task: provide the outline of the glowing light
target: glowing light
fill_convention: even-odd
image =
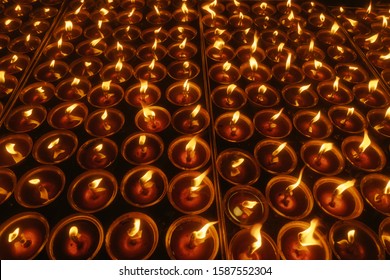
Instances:
[[[300,171],[299,176],[297,180],[294,184],[289,185],[286,189],[286,192],[290,194],[290,196],[294,189],[295,189],[301,184],[303,175],[304,168],[303,167]]]
[[[65,21],[65,31],[69,32],[72,31],[73,27],[73,25],[72,21]]]
[[[319,240],[315,239],[314,236],[315,230],[319,221],[318,219],[314,219],[310,222],[310,226],[307,229],[303,231],[298,234],[299,243],[303,246],[308,246],[319,245],[321,244]]]
[[[8,235],[8,242],[10,243],[17,239],[19,235],[20,229],[19,227],[17,228],[12,232]]]
[[[201,104],[197,105],[193,111],[192,111],[190,115],[192,117],[190,118],[195,118],[201,109],[201,105],[199,105]]]
[[[374,92],[377,88],[378,87],[379,79],[377,79],[369,81],[368,85],[368,89],[370,93]]]
[[[343,192],[349,188],[353,187],[355,184],[356,180],[354,178],[353,180],[347,181],[344,183],[339,185],[334,191],[334,195],[337,196],[341,195]]]
[[[331,34],[335,34],[338,30],[339,28],[339,26],[336,21],[332,26],[331,29]]]
[[[129,228],[127,231],[127,235],[132,239],[140,239],[142,236],[142,230],[140,230],[141,220],[135,217],[133,227]]]
[[[333,85],[333,90],[337,92],[339,89],[339,82],[340,78],[338,77],[336,77],[334,82]]]
[[[281,108],[279,112],[274,115],[270,118],[270,121],[274,121],[279,118],[282,113],[284,109],[285,108]]]
[[[272,153],[272,157],[275,157],[286,147],[287,143],[288,142],[283,142],[285,143],[280,144],[277,149],[273,152]]]
[[[193,246],[196,246],[203,243],[206,239],[208,230],[211,226],[219,222],[208,222],[210,223],[206,223],[199,231],[195,231],[192,233],[193,243],[194,243]]]
[[[262,244],[261,231],[262,224],[258,223],[254,225],[253,225],[251,229],[250,230],[250,234],[254,237],[256,241],[251,244],[250,249],[250,254],[252,254],[261,247]]]
[[[123,64],[120,59],[119,59],[115,66],[115,70],[116,72],[120,72],[122,70]]]
[[[370,43],[372,44],[376,42],[379,37],[379,33],[376,34],[366,39],[365,40],[365,41]]]
[[[359,146],[359,152],[362,153],[370,146],[371,142],[370,138],[369,138],[367,130],[366,131],[365,129],[364,134],[363,140]]]
[[[182,42],[182,43],[179,44],[179,48],[182,49],[184,49],[186,47],[187,39],[186,37]]]
[[[300,93],[298,94],[300,94],[309,89],[311,85],[312,84],[308,84],[308,85],[301,86],[298,92]]]
[[[229,69],[230,69],[232,64],[227,61],[223,64],[223,67],[222,67],[225,72],[229,71]]]
[[[256,71],[258,68],[258,64],[255,58],[251,56],[249,60],[250,67],[252,71]]]

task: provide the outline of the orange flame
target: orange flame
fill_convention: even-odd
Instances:
[[[19,227],[17,228],[12,232],[8,235],[8,242],[10,243],[17,239],[19,235],[20,229]]]
[[[227,89],[227,95],[228,95],[232,94],[237,87],[235,84],[232,84],[228,86]]]
[[[281,110],[270,118],[271,121],[275,121],[278,117],[279,118],[282,113],[284,109],[284,108],[281,109],[279,109]]]
[[[355,241],[355,230],[349,230],[347,234],[347,239],[343,239],[339,241],[337,241],[337,244],[342,245],[350,245],[354,243]]]
[[[284,47],[285,43],[281,42],[278,47],[278,49],[277,47],[278,52],[282,52]]]
[[[69,32],[72,31],[73,27],[73,25],[72,21],[65,21],[65,31]]]
[[[197,141],[196,142],[197,138],[195,135],[186,145],[185,147],[185,151],[188,153],[190,153],[194,152],[196,147]]]
[[[386,111],[384,118],[386,119],[390,119],[390,106]]]
[[[362,153],[370,146],[371,142],[370,138],[369,138],[367,130],[365,130],[364,133],[363,141],[362,142],[359,146],[359,152]]]
[[[261,247],[262,244],[261,231],[262,224],[260,223],[256,223],[258,224],[253,225],[251,229],[250,230],[250,234],[257,240],[251,244],[250,249],[250,254],[252,254]]]
[[[295,189],[301,184],[303,175],[304,168],[303,167],[300,171],[299,176],[296,182],[295,183],[288,186],[285,191],[291,195],[291,194],[293,191]]]
[[[199,105],[201,104],[197,105],[191,113],[191,115],[190,113],[191,118],[195,118],[198,114],[201,109],[201,105]]]
[[[310,222],[310,226],[307,229],[303,231],[298,234],[299,243],[303,246],[308,246],[319,245],[321,244],[319,240],[315,239],[314,236],[315,230],[319,221],[318,219],[314,219]]]
[[[283,142],[285,143],[280,144],[277,149],[273,152],[272,153],[272,157],[275,157],[286,147],[287,143],[288,142]]]
[[[213,225],[219,222],[208,222],[198,231],[194,231],[192,234],[193,242],[194,240],[194,245],[196,246],[201,244],[206,240],[207,236],[208,229]]]
[[[77,104],[73,104],[71,105],[65,109],[65,112],[68,114],[72,113],[72,111],[79,105]]]
[[[251,56],[249,60],[250,67],[252,71],[256,71],[258,68],[258,64],[255,58]]]
[[[378,87],[379,79],[377,79],[369,81],[368,86],[369,92],[371,93],[375,91],[376,91],[377,87]]]
[[[385,194],[389,195],[390,193],[390,179],[385,187],[384,191],[384,195]]]
[[[152,177],[154,172],[151,170],[150,170],[146,172],[139,180],[142,187],[142,188],[146,189],[151,188],[154,184],[155,183],[149,181],[153,178]]]
[[[358,21],[348,18],[346,18],[350,23],[352,27],[356,27],[358,25]]]
[[[370,42],[372,44],[376,42],[379,37],[379,33],[376,34],[364,40],[367,42]]]
[[[137,218],[135,218],[134,221],[133,227],[132,227],[127,230],[127,234],[130,238],[131,239],[140,239],[142,236],[142,230],[140,230],[141,220]]]
[[[322,12],[319,17],[321,22],[325,22],[325,18],[326,19],[324,14]]]
[[[240,112],[238,111],[236,111],[233,115],[231,122],[234,124],[236,124],[240,117]]]
[[[29,109],[31,110],[27,110],[23,112],[23,116],[27,118],[31,116],[33,112],[33,109]]]
[[[184,49],[186,47],[187,39],[186,37],[182,42],[182,43],[179,44],[179,48],[182,49]]]
[[[340,78],[336,76],[335,80],[333,84],[333,90],[337,92],[339,89],[339,82]]]
[[[288,71],[289,71],[291,64],[291,56],[292,56],[290,52],[289,51],[288,56],[286,61],[285,70]]]
[[[230,69],[232,64],[227,61],[223,64],[223,70],[226,72],[230,70],[228,69]]]
[[[108,91],[110,90],[111,80],[107,81],[102,82],[102,83],[101,87],[103,91]],[[115,69],[116,71],[116,66]]]
[[[115,70],[116,72],[120,72],[122,69],[123,65],[120,59],[119,59],[115,66]]]
[[[335,34],[338,30],[339,28],[339,26],[336,21],[332,26],[331,29],[331,34]]]
[[[259,37],[256,31],[254,34],[253,44],[252,42],[252,44],[250,50],[251,48],[251,52],[252,54],[256,52],[258,43]]]
[[[208,169],[196,177],[192,180],[192,186],[190,188],[190,193],[198,191],[202,187],[201,185],[204,179],[207,175],[209,171],[209,169]]]
[[[340,196],[345,190],[354,186],[356,181],[354,178],[353,180],[347,181],[344,183],[339,185],[334,191],[333,195],[336,196]]]
[[[59,144],[60,138],[56,138],[56,139],[49,143],[48,148],[48,149],[52,149],[57,145]]]
[[[298,94],[300,94],[309,89],[311,85],[312,84],[308,84],[308,85],[301,86],[298,92],[300,93]]]

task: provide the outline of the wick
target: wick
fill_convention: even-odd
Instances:
[[[231,133],[229,134],[232,136],[236,136],[237,128],[237,127],[234,122],[231,121],[230,124]]]
[[[25,248],[29,248],[32,244],[32,241],[25,238],[25,235],[22,233],[21,233],[16,240]]]
[[[269,120],[268,123],[268,131],[272,131],[273,129],[277,127],[277,124],[272,121],[274,120]]]
[[[108,122],[104,121],[103,124],[104,129],[107,131],[111,130],[111,125],[108,124]]]

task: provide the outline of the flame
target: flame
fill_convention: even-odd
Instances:
[[[300,35],[302,35],[303,32],[302,27],[301,29],[299,22],[297,25],[297,33]]]
[[[31,35],[32,34],[28,34],[26,37],[25,41],[28,42],[30,41]]]
[[[315,228],[316,228],[319,221],[318,219],[313,219],[312,221],[311,219],[310,225],[307,229],[303,231],[298,234],[299,243],[303,246],[307,246],[318,245],[322,244],[318,240],[314,238]]]
[[[348,108],[347,115],[346,117],[348,118],[352,116],[354,112],[354,108],[352,107],[350,108]]]
[[[181,9],[183,13],[184,15],[185,13],[185,15],[189,13],[188,7],[187,7],[186,3],[183,3],[181,7]]]
[[[199,244],[203,242],[206,238],[207,232],[210,227],[219,222],[209,222],[205,224],[199,231],[195,231],[192,233],[194,238],[197,242],[195,243]]]
[[[286,61],[285,70],[288,71],[289,71],[291,63],[291,54],[289,51],[288,56]]]
[[[252,54],[256,52],[259,38],[260,37],[256,34],[258,33],[256,31],[254,34],[253,44],[252,42],[251,48],[251,52]]]
[[[253,225],[251,229],[250,230],[250,234],[257,240],[251,244],[250,249],[250,254],[253,254],[256,250],[260,248],[262,244],[261,231],[262,224],[260,223],[256,223],[258,224]]]
[[[128,229],[127,231],[127,235],[131,238],[134,239],[138,239],[142,237],[142,230],[140,230],[141,219],[135,218],[134,221],[133,227]]]
[[[239,12],[239,18],[240,20],[244,19],[244,16],[242,12]]]
[[[240,6],[240,2],[236,0],[233,0],[235,6],[238,7]]]
[[[245,28],[244,33],[247,35],[251,29],[250,27],[246,29]]]
[[[9,154],[14,155],[20,154],[19,152],[15,150],[15,144],[13,143],[7,143],[5,146],[6,149]]]
[[[145,93],[148,88],[148,81],[144,80],[140,80],[140,91],[141,93]]]
[[[30,179],[28,182],[33,185],[37,185],[42,181],[39,179]]]
[[[3,83],[4,85],[5,81],[5,73],[6,75],[5,71],[0,71],[0,83]]]
[[[262,10],[266,10],[266,9],[268,5],[266,2],[262,2],[260,5],[260,7]]]
[[[349,66],[348,68],[349,70],[354,71],[358,70],[358,67],[353,66]]]
[[[190,80],[186,79],[183,84],[183,90],[188,92],[189,90],[189,81]]]
[[[384,189],[384,194],[385,194],[389,195],[390,193],[390,179]]]
[[[331,143],[325,143],[321,145],[319,152],[319,154],[322,154],[329,151],[333,149],[333,144]]]
[[[225,43],[223,39],[221,38],[217,38],[214,43],[213,46],[215,48],[219,50],[223,49],[223,48],[225,45]]]
[[[102,28],[103,21],[101,20],[99,20],[97,25],[99,30],[100,29]],[[103,36],[102,32],[101,34],[100,31],[98,32],[102,35],[100,36]]]
[[[212,5],[213,4],[208,4],[210,5],[204,5],[203,8],[205,10],[209,13],[212,19],[214,19],[216,16],[216,12],[210,8]]]
[[[374,79],[376,80],[371,80],[368,84],[368,88],[370,93],[374,92],[377,88],[379,81],[379,79]]]
[[[195,151],[197,141],[196,143],[196,141],[197,137],[195,136],[186,144],[185,149],[186,152],[190,152]]]
[[[287,0],[286,5],[286,7],[291,8],[291,0]]]
[[[153,70],[155,66],[155,59],[153,59],[149,65],[148,68],[151,70]]]
[[[61,49],[63,41],[62,36],[61,37],[58,41],[57,44],[58,49]]]
[[[292,21],[293,20],[294,20],[295,17],[292,9],[291,11],[288,17],[287,16],[288,20]]]
[[[182,41],[183,42],[179,44],[179,48],[182,49],[184,49],[186,46],[187,38],[186,38]]]
[[[183,33],[185,31],[184,27],[179,26],[177,29],[180,33]]]
[[[199,105],[201,104],[197,105],[193,111],[192,111],[190,115],[192,117],[190,118],[195,118],[201,109],[201,105]]]
[[[72,31],[73,27],[73,25],[72,21],[65,21],[65,31],[69,32]]]
[[[277,47],[278,52],[282,52],[282,51],[284,47],[285,43],[281,42],[278,47],[278,49]]]
[[[34,27],[38,27],[41,23],[41,21],[35,21],[33,24]]]
[[[88,184],[89,189],[93,190],[98,191],[104,190],[104,188],[98,188],[103,179],[104,178],[99,178],[94,180]]]
[[[250,67],[252,71],[256,71],[258,68],[258,64],[255,58],[251,56],[249,60]]]
[[[281,110],[270,118],[270,121],[274,121],[278,118],[279,118],[282,113],[284,109],[284,108],[281,109],[279,109]]]
[[[333,90],[337,92],[339,89],[339,82],[340,78],[338,77],[336,77],[334,82],[333,85]]]
[[[123,65],[120,59],[119,59],[115,66],[115,70],[116,72],[120,72],[122,69]]]
[[[322,67],[322,62],[315,60],[314,61],[314,65],[316,70],[317,70]]]
[[[316,122],[320,119],[321,115],[321,111],[318,111],[318,112],[315,117],[311,120],[311,123],[315,123]]]
[[[33,111],[33,109],[29,109],[31,110],[27,110],[23,112],[23,116],[27,118],[31,116]]]
[[[148,183],[152,178],[154,172],[151,170],[147,171],[140,179],[141,185],[145,186],[144,187],[149,185],[145,184]]]
[[[298,92],[299,92],[299,94],[303,93],[305,91],[310,88],[311,84],[309,84],[307,85],[301,86]]]
[[[338,30],[339,28],[339,26],[336,21],[332,26],[331,29],[331,34],[335,34]]]
[[[234,84],[232,84],[228,86],[227,89],[227,95],[228,95],[232,94],[234,90],[235,90],[237,86]]]
[[[326,19],[324,14],[322,12],[319,17],[321,22],[323,22],[321,23],[325,22],[325,18]]]
[[[100,152],[103,148],[103,144],[98,144],[93,150],[96,152]]]
[[[262,85],[258,88],[258,93],[265,94],[268,88],[266,87],[268,86]]]
[[[80,79],[76,78],[74,78],[71,84],[71,86],[76,86],[80,83]]]
[[[99,38],[94,40],[93,39],[90,43],[90,46],[95,47],[102,39],[103,38]]]
[[[201,185],[204,179],[207,175],[209,171],[209,169],[208,169],[196,177],[192,180],[192,186],[190,188],[190,192],[194,192],[199,190],[202,186]]]
[[[155,38],[154,42],[151,48],[154,52],[157,48],[158,44],[158,40],[159,39]]]
[[[57,145],[59,144],[60,138],[56,138],[56,139],[49,143],[48,148],[48,149],[52,149]]]
[[[144,107],[143,110],[143,114],[145,118],[150,119],[154,119],[155,117],[155,112],[146,107]]]
[[[15,63],[18,59],[18,56],[17,55],[13,55],[10,61],[11,64]]]
[[[157,15],[160,16],[161,14],[157,6],[155,5],[154,4],[154,9]]]
[[[348,18],[346,18],[350,23],[352,27],[356,27],[358,25],[358,21]]]
[[[116,49],[119,53],[119,51],[123,51],[123,46],[119,43],[121,42],[117,41]]]
[[[20,227],[16,228],[13,232],[8,235],[8,242],[10,243],[12,242],[19,236],[20,228],[18,228]]]
[[[386,119],[390,119],[390,106],[386,111],[384,118]]]
[[[223,65],[223,69],[225,72],[229,71],[229,70],[231,67],[231,62],[230,64],[227,60]]]
[[[128,17],[131,18],[134,13],[136,10],[136,9],[134,6],[130,12],[129,11]]]
[[[99,12],[100,14],[104,16],[108,14],[109,12],[107,9],[103,8],[101,8]]]
[[[232,161],[232,168],[236,168],[240,166],[244,161],[246,159],[242,158],[240,158],[237,160]]]
[[[337,241],[337,244],[342,245],[350,245],[354,243],[355,241],[355,230],[349,230],[347,234],[347,239],[343,239],[339,241]]]
[[[376,34],[364,40],[367,42],[370,42],[372,44],[376,42],[379,37],[379,33]]]
[[[300,171],[297,181],[293,184],[289,185],[286,189],[286,192],[291,194],[294,189],[295,189],[301,184],[303,175],[304,168],[303,167]]]
[[[367,9],[367,12],[365,13],[370,14],[371,13],[372,5],[371,0],[370,3]]]
[[[382,22],[382,26],[384,29],[387,28],[388,24],[387,17],[386,16],[382,16],[383,18]]]
[[[236,124],[240,117],[240,112],[238,111],[236,111],[233,115],[231,122],[234,124]]]
[[[145,144],[146,140],[146,135],[141,135],[139,138],[139,145],[141,145],[141,146]]]
[[[19,4],[17,5],[16,6],[14,10],[17,11],[21,11],[22,10],[20,5]]]
[[[276,150],[272,153],[272,157],[276,157],[285,147],[287,144],[287,142],[283,142],[285,143],[280,144]]]
[[[79,7],[79,8],[76,9],[74,13],[75,15],[79,14],[83,5],[82,3]]]
[[[184,61],[186,62],[183,62],[183,67],[184,69],[188,69],[190,67],[190,63],[188,61]]]
[[[101,118],[103,121],[106,120],[107,116],[108,118],[108,113],[106,109],[105,109],[102,115],[101,114]]]
[[[214,34],[219,35],[221,35],[227,30],[216,28],[215,27]]]
[[[386,55],[382,55],[378,58],[385,60],[389,60],[390,58],[390,52]]]
[[[354,186],[356,181],[354,178],[353,180],[347,181],[344,183],[339,185],[334,191],[334,195],[337,196],[341,195],[345,190],[349,188]]]
[[[79,236],[79,231],[77,226],[72,226],[69,230],[69,237],[73,240],[78,238]]]
[[[344,8],[343,7],[339,7],[339,9],[340,13],[344,13]]]
[[[363,141],[362,142],[359,146],[359,152],[362,153],[370,146],[371,142],[370,138],[369,138],[367,130],[365,130],[364,133]]]
[[[54,68],[55,66],[55,60],[52,60],[49,66],[50,68]]]
[[[246,208],[251,209],[252,209],[260,202],[256,201],[252,201],[246,200],[242,202],[241,205]]]
[[[156,35],[162,30],[162,26],[154,30],[154,34]]]
[[[102,82],[102,83],[101,87],[103,91],[109,91],[110,89],[111,80],[107,81]],[[117,66],[115,66],[115,70],[117,70]]]
[[[65,109],[65,112],[68,114],[72,113],[72,111],[79,105],[77,104],[73,104],[71,105]]]

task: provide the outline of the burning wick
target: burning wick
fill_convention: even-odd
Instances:
[[[138,242],[136,241],[142,238],[142,230],[140,230],[141,220],[137,218],[135,218],[134,221],[133,227],[132,227],[127,230],[127,234],[129,238],[129,243],[132,245],[134,245]]]
[[[140,89],[139,87],[140,95],[140,99],[141,103],[144,102],[144,103],[148,100],[146,99],[150,96],[147,94],[146,94],[148,87],[148,81],[144,80],[141,79],[140,82]]]
[[[72,90],[78,95],[81,97],[85,96],[85,94],[83,90],[77,87],[77,86],[80,82],[80,79],[79,79],[75,77],[72,82],[71,85]]]
[[[153,127],[151,128],[156,128],[157,126],[157,124],[155,118],[155,112],[145,107],[143,109],[143,114],[145,118],[145,122],[146,122]]]
[[[270,131],[271,132],[275,127],[276,129],[277,125],[275,122],[280,116],[282,113],[284,109],[283,107],[278,113],[271,117],[269,121],[268,122],[268,131]]]
[[[314,160],[314,163],[319,166],[321,165],[321,160],[323,156],[323,154],[333,149],[333,144],[331,143],[326,143],[322,144],[317,155],[316,156]]]
[[[334,208],[336,204],[334,200],[339,197],[340,197],[343,192],[347,189],[354,186],[356,181],[355,179],[352,180],[344,182],[346,183],[341,184],[333,191],[331,201],[327,204],[331,207]]]
[[[155,65],[155,61],[157,60],[153,59],[149,65],[147,69],[147,72],[145,74],[146,79],[153,79],[157,78],[156,74],[153,72]]]
[[[190,63],[188,61],[184,61],[182,67],[183,65],[183,74],[186,74],[188,78],[189,77],[192,75],[192,71],[190,67]]]
[[[65,109],[65,115],[68,122],[71,123],[75,122],[76,123],[81,123],[83,119],[82,117],[72,115],[73,110],[78,106],[78,104],[74,104]]]
[[[233,211],[234,215],[237,217],[241,217],[246,219],[252,215],[254,211],[253,208],[260,202],[256,201],[253,201],[245,200],[234,208]]]
[[[329,91],[331,92],[326,96],[330,99],[333,100],[335,93],[339,91],[339,82],[340,78],[336,76],[335,80],[333,84],[333,91]]]
[[[386,111],[384,118],[381,123],[375,126],[374,125],[374,129],[378,131],[384,128],[386,124],[386,123],[390,123],[390,106]]]
[[[199,121],[195,119],[201,109],[201,105],[200,104],[195,107],[195,108],[191,113],[189,119],[189,127],[192,128],[195,126],[199,126]]]
[[[279,162],[279,158],[278,156],[280,152],[284,149],[287,144],[287,142],[283,142],[285,143],[280,144],[278,148],[274,151],[272,152],[270,162],[269,160],[269,165],[275,164]]]
[[[244,158],[240,158],[236,160],[233,160],[231,166],[231,168],[232,166],[230,174],[231,177],[235,177],[237,176],[241,173],[239,169],[239,166],[242,165],[245,159]]]
[[[390,204],[390,179],[384,189],[383,194],[375,194],[374,199],[375,202],[377,203],[381,203],[381,202],[388,205]],[[381,201],[384,200],[383,202]]]
[[[92,193],[92,199],[94,200],[98,198],[98,193],[106,191],[106,188],[102,187],[99,187],[100,183],[102,182],[103,178],[100,178],[88,183],[88,188]]]
[[[103,144],[100,144],[98,145],[94,148],[93,149],[94,153],[95,152],[97,153],[93,155],[93,159],[99,161],[103,160],[107,158],[105,154],[101,153],[101,152],[103,148]]]
[[[291,63],[291,56],[292,56],[290,52],[289,51],[288,56],[286,60],[285,68],[285,72],[281,80],[282,82],[286,81],[286,80],[290,74],[289,72]]]
[[[207,169],[207,170],[196,177],[192,180],[192,185],[193,186],[189,187],[189,191],[188,195],[186,199],[188,200],[192,200],[194,198],[198,196],[198,193],[204,185],[202,185],[203,180],[207,175],[210,169]]]
[[[231,94],[233,93],[237,86],[234,84],[232,84],[228,86],[226,92],[227,97],[226,100],[227,105],[231,106],[233,104],[233,100],[231,98]]]
[[[61,78],[61,75],[59,73],[55,72],[55,60],[52,60],[49,66],[49,73],[50,73],[57,79]]]
[[[222,71],[223,78],[225,81],[229,81],[230,79],[230,74],[229,76],[228,72],[230,69],[232,64],[227,61],[223,64],[222,68],[223,72]]]
[[[369,138],[367,130],[365,130],[363,140],[359,146],[357,151],[355,150],[352,151],[352,156],[356,161],[360,160],[360,158],[361,154],[365,152],[366,149],[370,146],[371,142],[370,138]]]
[[[144,157],[147,155],[147,151],[148,149],[146,145],[145,146],[146,139],[146,135],[141,135],[139,138],[139,144],[141,148],[141,156]]]
[[[239,121],[240,116],[240,112],[238,111],[237,111],[234,113],[229,125],[230,127],[231,132],[230,135],[232,136],[236,136],[237,128],[237,124],[236,126],[238,119]]]
[[[296,256],[300,257],[302,253],[301,250],[306,251],[308,246],[312,246],[316,245],[321,246],[321,245],[320,241],[314,238],[315,228],[316,230],[317,225],[319,222],[319,220],[315,218],[316,219],[311,220],[310,225],[307,229],[299,233],[298,234],[299,247],[295,250]]]
[[[103,127],[106,131],[110,131],[111,130],[111,126],[106,119],[107,119],[108,115],[108,113],[106,109],[105,109],[102,115],[101,114],[101,119],[103,122]]]
[[[197,137],[195,135],[187,144],[185,147],[186,155],[186,162],[188,163],[192,162],[195,156],[196,140]]]
[[[42,184],[40,179],[30,179],[28,182],[32,185],[36,186],[40,194],[40,198],[43,200],[48,201],[49,199],[49,195],[47,190],[44,185],[45,184]]]
[[[80,249],[82,246],[83,245],[81,241],[80,240],[81,234],[80,234],[77,226],[72,226],[69,230],[69,236],[70,240],[74,242],[76,245],[77,249]]]
[[[29,109],[31,110],[27,110],[23,112],[23,117],[22,121],[26,121],[29,125],[39,125],[39,122],[35,120],[30,118],[31,114],[32,116],[33,110],[34,109]]]
[[[345,126],[346,122],[349,121],[349,120],[354,113],[354,108],[352,107],[353,108],[348,108],[347,114],[345,119],[341,120],[340,123],[343,126]]]
[[[198,231],[196,231],[192,232],[188,246],[191,249],[193,249],[203,243],[204,243],[207,238],[208,229],[213,225],[219,222],[210,222],[206,224]]]
[[[150,170],[146,172],[139,180],[140,185],[142,189],[142,194],[146,195],[148,194],[150,189],[155,185],[153,181],[151,181],[153,175],[153,171]]]
[[[303,172],[305,168],[304,166],[300,171],[299,176],[297,180],[294,184],[287,186],[283,193],[279,194],[279,195],[284,197],[281,199],[281,203],[286,207],[290,204],[292,195],[293,195],[293,191],[301,184],[303,173]]]
[[[260,223],[256,223],[258,224],[253,225],[251,229],[250,230],[250,235],[254,237],[256,241],[251,244],[248,248],[248,256],[250,256],[256,252],[262,245],[261,230],[262,224]]]
[[[313,124],[319,120],[321,116],[321,111],[319,111],[313,119],[309,122],[308,131],[310,133],[314,132],[313,131]]]
[[[13,232],[8,235],[8,241],[9,243],[16,242],[14,243],[18,242],[24,247],[22,248],[27,248],[31,246],[32,242],[31,240],[27,240],[23,233],[20,232],[20,228],[18,226]]]
[[[13,143],[9,143],[5,145],[6,150],[12,157],[15,163],[17,163],[21,161],[24,157],[19,151],[15,150],[15,144]]]
[[[190,88],[189,81],[190,80],[186,79],[183,84],[183,102],[186,102],[189,96],[189,90]]]
[[[263,102],[264,100],[264,95],[267,91],[268,90],[267,86],[263,85],[261,85],[258,89],[258,96],[257,94],[256,98],[259,102]]]
[[[50,150],[53,150],[53,159],[55,160],[62,154],[66,152],[65,150],[61,149],[60,148],[60,143],[59,145],[60,139],[61,138],[57,138],[50,143],[49,144],[47,148]]]
[[[349,230],[347,233],[347,239],[343,239],[336,242],[340,247],[344,249],[347,253],[353,256],[355,255],[359,255],[361,254],[359,246],[355,246],[355,237],[356,231],[354,230]]]

